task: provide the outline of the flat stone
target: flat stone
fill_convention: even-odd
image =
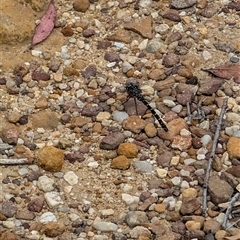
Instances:
[[[43,213],[40,217],[39,215],[39,222],[43,224],[46,224],[50,222],[57,222],[56,216],[51,212],[47,212]]]
[[[27,210],[18,210],[15,216],[17,218],[15,219],[29,220],[33,220],[36,216],[34,213]]]
[[[44,111],[40,111],[31,115],[30,114],[29,121],[31,121],[32,125],[34,129],[40,128],[49,129],[56,129],[59,123],[60,123],[58,115],[54,112],[47,110],[42,110]]]
[[[13,217],[17,210],[17,208],[15,204],[12,201],[8,200],[10,201],[6,201],[2,203],[1,212],[5,217],[9,218]]]
[[[43,227],[42,232],[48,237],[55,237],[59,236],[65,231],[65,227],[62,223],[54,222],[50,222],[48,223]]]
[[[183,198],[183,200],[180,210],[183,215],[192,214],[197,210],[200,208],[200,204],[198,200],[196,198],[192,198],[191,197],[187,198]]]
[[[40,176],[37,183],[38,188],[45,192],[48,192],[53,190],[54,188],[53,183],[54,185],[54,180],[46,176]]]
[[[71,120],[71,127],[73,128],[78,127],[82,127],[88,123],[89,121],[90,120],[81,116],[76,116],[78,117],[73,117]]]
[[[197,3],[197,0],[171,0],[170,3],[170,7],[178,9],[182,9],[191,7]]]
[[[40,166],[46,170],[51,172],[60,171],[62,168],[64,161],[64,154],[62,150],[54,147],[52,146],[48,146],[41,148],[38,152],[38,153],[37,157],[39,166]]]
[[[138,161],[133,164],[134,168],[138,170],[138,171],[145,172],[151,172],[153,169],[153,167],[151,163],[147,161]]]
[[[232,187],[225,181],[221,179],[220,178],[219,176],[215,175],[213,176],[211,176],[209,180],[209,194],[212,202],[217,205],[220,203],[223,203],[229,201],[231,198],[234,191]]]
[[[118,132],[114,132],[109,134],[103,138],[100,144],[100,148],[106,150],[112,150],[117,149],[119,145],[123,142],[124,142],[125,138],[123,134],[124,133]]]
[[[73,171],[69,171],[65,173],[63,177],[68,184],[72,186],[78,183],[78,177]]]
[[[140,226],[146,223],[148,223],[148,219],[146,213],[141,211],[129,211],[126,215],[125,220],[126,222],[129,227],[133,227]]]
[[[118,227],[117,225],[111,222],[99,221],[94,221],[93,224],[93,226],[96,230],[104,232],[113,232],[117,231]]]
[[[129,130],[135,133],[140,133],[145,127],[147,123],[148,122],[146,122],[137,116],[130,116],[130,117],[124,120],[123,120],[122,124],[124,129],[127,130]]]
[[[41,212],[42,209],[44,204],[44,199],[43,197],[39,197],[37,198],[36,198],[30,201],[27,206],[28,210],[34,212],[39,212],[37,213]]]
[[[122,42],[126,43],[130,43],[132,42],[132,38],[128,31],[124,29],[119,28],[115,33],[107,37],[108,40],[111,41]]]
[[[124,28],[128,30],[130,30],[139,33],[142,37],[152,39],[153,37],[152,21],[152,17],[150,15],[146,17],[136,20],[134,20],[125,24]]]

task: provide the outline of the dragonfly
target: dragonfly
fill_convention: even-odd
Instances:
[[[125,87],[128,94],[128,99],[131,98],[132,98],[136,99],[140,101],[150,110],[153,115],[157,120],[162,128],[163,128],[167,133],[168,129],[166,125],[160,117],[156,112],[149,104],[145,99],[142,94],[142,91],[137,83],[129,82],[128,82]]]

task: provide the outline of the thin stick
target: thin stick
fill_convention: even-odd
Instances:
[[[0,159],[0,165],[14,165],[21,164],[25,164],[29,163],[29,160],[26,158],[20,158],[18,159]]]
[[[212,167],[213,160],[215,156],[215,153],[218,140],[220,133],[222,121],[227,108],[227,104],[228,100],[229,99],[225,98],[222,106],[216,131],[213,142],[213,144],[207,168],[203,186],[203,199],[202,206],[203,214],[206,218],[207,214],[207,193],[210,174]]]
[[[234,205],[237,200],[240,199],[240,192],[239,192],[235,194],[232,198],[227,209],[226,213],[222,226],[226,229],[227,227],[228,219]]]
[[[6,143],[0,143],[0,150],[7,150],[13,148],[13,146]]]

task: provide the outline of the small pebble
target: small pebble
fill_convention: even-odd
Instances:
[[[57,222],[57,219],[55,215],[51,212],[46,212],[39,216],[39,219],[38,219],[40,223],[45,224],[49,223],[50,222]]]
[[[38,179],[37,185],[39,189],[43,190],[45,192],[49,192],[53,190],[54,188],[53,183],[54,185],[54,180],[46,176],[40,176]]]
[[[72,186],[78,183],[78,177],[73,171],[69,171],[65,173],[63,177],[68,184]]]

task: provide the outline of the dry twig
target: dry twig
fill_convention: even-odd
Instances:
[[[209,160],[204,181],[203,190],[203,197],[202,208],[203,214],[206,218],[207,214],[207,193],[210,174],[212,167],[213,160],[215,156],[215,153],[218,140],[220,133],[222,121],[227,108],[227,104],[228,100],[229,99],[225,98],[222,106],[216,131],[213,142],[212,150],[211,151]]]
[[[239,198],[240,200],[240,192],[239,192],[235,194],[232,198],[227,209],[225,217],[222,225],[225,229],[228,228],[229,228],[235,224],[235,223],[229,227],[228,224],[228,219],[233,207],[234,207],[234,205]]]
[[[26,158],[21,158],[17,159],[0,159],[0,165],[12,165],[25,164],[29,163],[29,160]]]

